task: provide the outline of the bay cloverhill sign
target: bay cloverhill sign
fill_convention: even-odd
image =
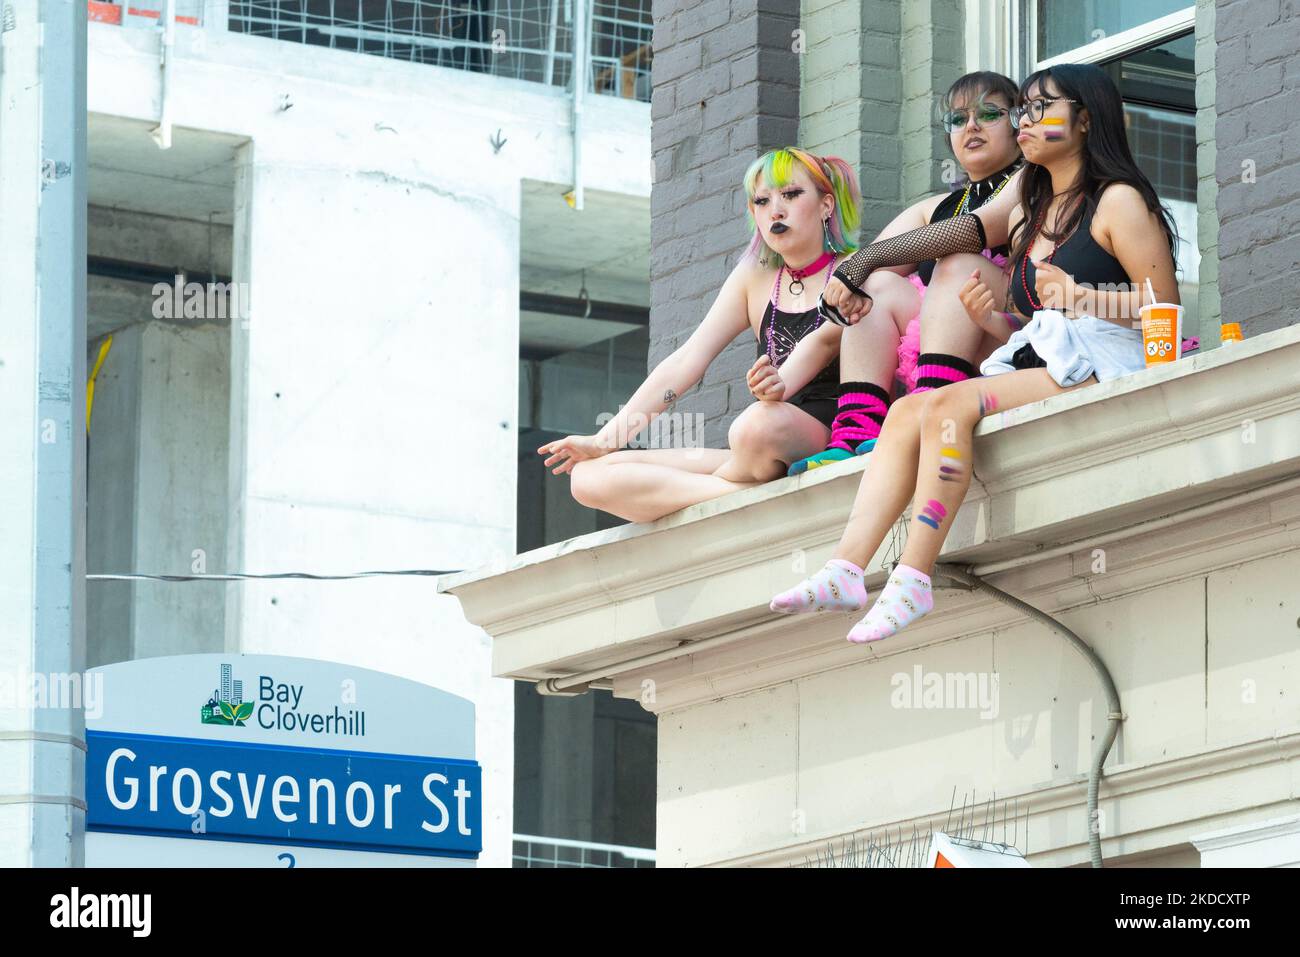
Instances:
[[[481,851],[481,769],[474,757],[474,706],[470,701],[418,682],[348,665],[279,656],[206,654],[143,659],[93,669],[102,676],[102,714],[87,720],[87,864],[92,865],[166,864],[295,866],[301,864],[471,864]]]

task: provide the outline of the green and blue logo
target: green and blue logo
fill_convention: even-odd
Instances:
[[[214,690],[200,710],[201,723],[243,727],[253,711],[254,701],[243,702],[243,692],[242,681],[233,679],[232,666],[224,663],[220,667],[220,687]]]

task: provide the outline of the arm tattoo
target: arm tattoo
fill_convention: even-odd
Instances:
[[[670,405],[677,399],[677,395],[671,388],[666,390],[663,397],[665,404]]]

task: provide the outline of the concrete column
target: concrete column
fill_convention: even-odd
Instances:
[[[118,329],[96,382],[88,452],[87,566],[92,573],[152,571],[136,565],[136,490],[138,481],[141,401],[140,376],[144,323]],[[87,584],[87,614],[92,626],[87,637],[87,663],[91,667],[133,659],[133,612],[142,583],[130,581],[95,581]],[[87,357],[97,356],[102,340],[95,341]]]
[[[4,253],[0,263],[0,409],[0,485],[6,498],[0,518],[0,775],[0,866],[78,866],[84,861],[84,730],[80,678],[85,666],[84,575],[85,446],[86,16],[84,5],[68,3],[6,5],[0,64],[0,220],[4,225]]]
[[[209,31],[226,32],[229,28],[229,14],[230,0],[207,0],[203,5],[203,27]]]
[[[376,166],[373,157],[340,155],[333,128],[326,126],[318,143],[271,135],[242,147],[236,159],[233,278],[249,302],[247,322],[232,320],[227,568],[247,572],[299,571],[333,573],[378,570],[471,568],[514,553],[517,461],[520,181],[507,175],[467,184],[437,153],[422,151],[402,169]],[[227,587],[226,651],[302,655],[405,675],[477,702],[477,746],[485,756],[485,866],[509,862],[513,693],[509,681],[491,678],[491,644],[482,631],[466,624],[455,597],[438,595],[432,577],[385,577],[340,582],[242,581]]]
[[[142,322],[119,330],[97,380],[90,446],[90,497],[88,516],[91,571],[175,574],[225,571],[229,380],[229,335],[227,323],[183,320]],[[225,588],[221,583],[123,582],[97,581],[89,584],[90,629],[88,655],[93,666],[145,657],[221,651],[224,647]]]
[[[963,7],[957,0],[910,0],[902,5],[901,75],[902,95],[899,133],[902,144],[902,207],[933,194],[950,189],[965,178],[951,153],[947,135],[938,124],[936,100],[965,70],[965,41],[963,31]],[[863,156],[864,169],[871,169],[870,158]]]
[[[808,49],[802,57],[801,144],[815,153],[841,156],[855,166],[863,193],[861,239],[866,242],[896,216],[902,204],[902,146],[899,136],[902,96],[900,61],[902,15],[899,0],[804,0],[802,23]]]

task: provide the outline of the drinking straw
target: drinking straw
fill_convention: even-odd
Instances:
[[[1149,304],[1155,304],[1156,300],[1151,282],[1149,277],[1147,277],[1145,283],[1148,296],[1150,301]]]

